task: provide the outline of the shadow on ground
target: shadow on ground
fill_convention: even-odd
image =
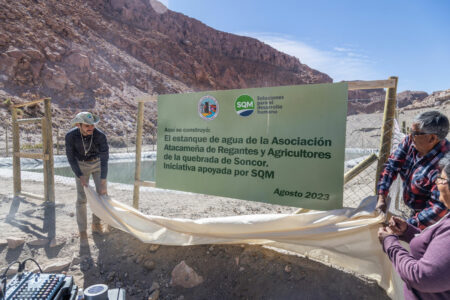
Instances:
[[[136,239],[118,230],[113,230],[109,235],[94,235],[94,245],[89,246],[98,248],[98,258],[91,260],[86,254],[80,266],[84,274],[84,287],[99,283],[106,283],[110,288],[119,287],[126,287],[128,299],[147,299],[154,281],[160,286],[160,299],[378,299],[389,299],[384,291],[376,283],[361,279],[347,273],[301,257],[285,255],[269,249],[253,245],[226,245],[176,246],[159,246],[142,243]],[[171,273],[174,267],[183,260],[205,279],[199,286],[189,289],[170,285]]]

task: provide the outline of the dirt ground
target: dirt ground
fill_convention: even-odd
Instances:
[[[59,265],[58,273],[63,271],[74,277],[75,284],[83,288],[99,283],[107,284],[110,288],[121,287],[126,289],[127,299],[389,299],[385,292],[377,284],[360,276],[291,254],[255,245],[233,245],[163,246],[146,244],[116,229],[111,229],[109,233],[101,235],[92,235],[89,231],[89,247],[80,247],[75,216],[76,187],[72,179],[56,177],[56,205],[50,205],[38,200],[13,196],[12,169],[0,169],[0,272],[15,260],[22,261],[30,257],[34,259],[44,268],[54,264]],[[170,217],[193,218],[239,215],[244,214],[285,213],[294,212],[295,208],[212,196],[142,188],[139,209],[146,214]],[[347,142],[355,142],[354,147],[379,147],[382,114],[349,116],[347,124]],[[171,285],[171,272],[182,260],[205,279],[202,284],[192,288]],[[22,186],[24,191],[43,195],[43,182],[36,173],[24,172]],[[114,199],[132,205],[132,186],[109,184],[108,192]],[[26,243],[11,250],[4,242],[7,237],[23,238]],[[408,126],[418,111],[400,111],[400,120],[405,120]],[[40,239],[48,239],[44,245],[31,245]],[[448,115],[450,105],[438,108]],[[32,262],[27,262],[26,270],[36,269]],[[160,293],[158,298],[154,289]]]
[[[69,275],[74,276],[75,284],[84,288],[97,283],[107,284],[110,288],[121,287],[126,289],[127,299],[148,299],[155,287],[159,290],[159,299],[388,299],[385,292],[375,283],[350,273],[297,256],[254,245],[161,246],[146,244],[116,229],[112,229],[108,234],[96,235],[89,234],[89,247],[80,247],[74,214],[76,193],[75,185],[56,180],[56,205],[51,205],[28,198],[12,197],[13,183],[7,172],[0,174],[0,241],[10,236],[24,239],[25,243],[13,250],[4,245],[0,246],[0,267],[2,271],[15,260],[22,261],[30,257],[36,260],[43,268],[57,264]],[[193,218],[212,216],[277,212],[284,213],[295,210],[295,208],[278,206],[232,199],[159,190],[149,193],[144,190],[141,197],[140,210],[147,214]],[[171,285],[171,272],[183,260],[205,280],[202,284],[192,288],[186,288]],[[122,199],[126,203],[131,204],[132,191],[121,185],[110,184],[108,192],[116,199]],[[33,179],[23,179],[22,190],[42,194],[42,183]],[[32,245],[37,239],[51,239],[55,236],[56,245]],[[27,262],[26,270],[32,270],[36,268],[32,262]]]

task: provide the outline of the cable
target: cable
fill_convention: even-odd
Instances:
[[[30,260],[34,262],[38,267],[41,274],[43,272],[39,264],[32,258],[28,258],[26,259],[21,263],[20,262],[19,268],[19,272],[23,271],[25,268],[25,263]]]
[[[6,300],[6,293],[7,279],[6,275],[10,268],[10,267],[16,263],[20,264],[19,265],[19,270],[21,267],[21,263],[17,260],[13,262],[7,267],[2,276],[2,280],[1,283],[3,283],[3,294],[2,296],[4,300]]]

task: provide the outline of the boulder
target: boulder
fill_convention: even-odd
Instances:
[[[56,68],[50,68],[49,66],[45,65],[43,71],[43,80],[45,85],[49,88],[54,90],[61,91],[65,89],[69,82],[69,80],[64,69],[61,68],[57,66],[54,67]]]
[[[88,55],[84,53],[79,52],[75,52],[66,57],[65,62],[73,66],[74,66],[80,70],[84,71],[88,71],[90,68],[90,61]]]
[[[192,268],[185,263],[185,261],[181,261],[172,271],[171,276],[171,285],[176,286],[181,286],[185,288],[192,288],[199,285],[204,281],[203,277],[198,275]]]
[[[43,268],[43,272],[46,273],[60,273],[71,264],[71,260],[60,260],[56,261],[51,263],[52,264],[47,265]]]
[[[25,243],[25,239],[21,238],[10,237],[6,238],[8,244],[8,248],[10,249],[14,249],[24,244]]]
[[[43,246],[48,244],[50,240],[41,238],[40,239],[36,239],[32,241],[26,243],[29,245],[34,246]]]

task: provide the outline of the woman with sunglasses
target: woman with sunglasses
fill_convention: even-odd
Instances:
[[[446,214],[436,223],[422,230],[397,217],[391,217],[388,227],[381,227],[378,232],[378,236],[383,248],[400,276],[405,283],[404,291],[405,299],[450,299],[450,215],[449,211],[450,205],[450,153],[447,153],[445,157],[438,163],[441,170],[440,174],[435,181],[440,193],[439,199],[446,208]],[[399,243],[399,239],[409,243],[410,247],[410,253]]]
[[[411,215],[407,222],[422,229],[438,221],[446,212],[446,208],[439,200],[439,192],[434,181],[439,172],[438,162],[446,153],[450,151],[450,142],[446,139],[449,129],[449,121],[447,117],[438,111],[427,111],[416,116],[413,121],[411,133],[401,142],[396,150],[389,158],[385,165],[377,187],[378,200],[377,207],[379,211],[386,212],[387,206],[386,199],[391,185],[399,174],[403,182],[403,200],[407,206],[412,209]]]

